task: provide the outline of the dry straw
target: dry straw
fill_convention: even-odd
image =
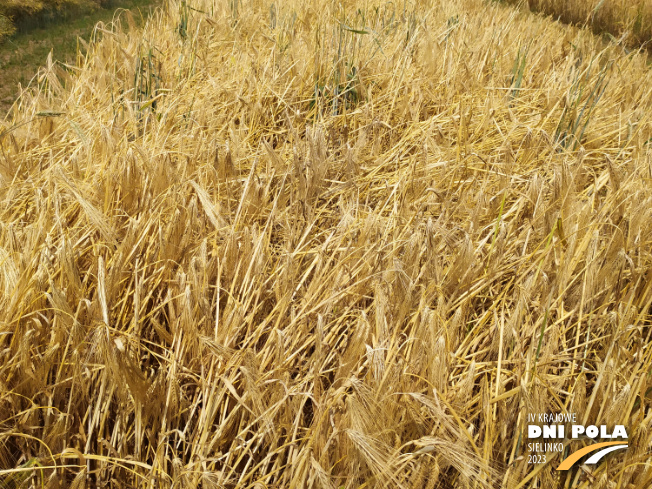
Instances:
[[[651,76],[643,53],[624,54],[618,45],[605,46],[590,34],[507,6],[474,0],[402,3],[217,1],[171,2],[139,31],[127,31],[128,13],[114,26],[102,26],[75,68],[47,62],[0,127],[0,472],[5,487],[346,488],[377,487],[454,488],[650,487],[650,309],[652,302]],[[573,412],[588,423],[629,426],[631,448],[597,466],[558,473],[559,454],[549,454],[546,465],[528,465],[524,428],[528,412]]]

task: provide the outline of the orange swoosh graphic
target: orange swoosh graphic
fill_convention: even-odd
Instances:
[[[593,452],[602,448],[615,445],[621,445],[625,443],[622,441],[617,441],[615,442],[606,442],[594,444],[590,445],[579,450],[570,455],[558,466],[556,470],[560,471],[564,471],[570,469],[576,461],[589,453]]]

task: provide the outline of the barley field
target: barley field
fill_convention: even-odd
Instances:
[[[645,50],[630,53],[585,31],[505,4],[475,0],[348,1],[171,0],[139,31],[125,29],[133,20],[126,11],[114,25],[97,25],[97,41],[84,47],[76,66],[62,66],[50,57],[0,125],[0,488],[455,488],[645,488],[651,486],[652,320],[652,79]],[[629,446],[599,464],[556,471],[561,459],[590,440],[566,442],[565,453],[548,453],[546,463],[530,464],[526,426],[530,413],[576,413],[581,424],[627,426]]]

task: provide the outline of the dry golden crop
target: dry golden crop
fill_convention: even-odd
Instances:
[[[0,476],[7,487],[277,488],[448,487],[453,488],[650,487],[650,441],[652,246],[651,75],[644,55],[606,45],[589,33],[504,5],[472,0],[416,0],[403,3],[311,0],[301,1],[172,1],[137,33],[103,25],[76,69],[49,61],[0,126]],[[546,464],[529,465],[525,429],[528,413],[574,412],[584,423],[628,426],[630,448],[595,466],[558,473],[559,453],[550,453]]]
[[[649,49],[652,41],[652,0],[635,0],[626,2],[621,0],[507,0],[513,4],[525,4],[534,11],[548,14],[564,22],[590,26],[597,33],[606,33],[628,46],[633,47],[643,46]]]

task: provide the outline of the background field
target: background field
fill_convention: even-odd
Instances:
[[[151,10],[161,2],[149,0],[113,0],[102,4],[104,8],[88,9],[58,10],[36,13],[32,16],[24,17],[18,24],[19,29],[13,35],[0,40],[0,118],[4,118],[7,112],[20,93],[22,88],[26,87],[52,51],[52,58],[62,64],[75,65],[78,50],[84,51],[84,44],[79,42],[78,37],[87,43],[93,38],[95,25],[99,22],[107,24],[113,20],[115,15],[121,15],[122,9],[131,9],[135,25],[142,25]]]
[[[52,18],[60,16],[72,16],[98,9],[109,4],[112,0],[4,0],[0,6],[0,41],[14,33],[16,29],[16,24],[23,24],[33,22],[42,21],[47,18]]]
[[[631,1],[611,0],[508,0],[508,3],[526,6],[537,12],[543,12],[563,22],[589,26],[597,34],[605,34],[613,40],[630,47],[644,47],[649,50],[652,39],[652,0],[635,0]]]
[[[0,126],[0,474],[6,487],[96,487],[359,488],[363,487],[468,488],[637,488],[650,487],[651,393],[652,217],[652,81],[645,52],[626,52],[621,43],[606,44],[588,32],[503,4],[477,0],[391,3],[314,0],[291,2],[199,0],[167,3],[138,34],[106,25],[74,70],[49,60]],[[627,425],[630,446],[599,465],[557,473],[560,454],[549,454],[546,465],[529,465],[525,427],[528,413],[572,412],[588,424]]]

